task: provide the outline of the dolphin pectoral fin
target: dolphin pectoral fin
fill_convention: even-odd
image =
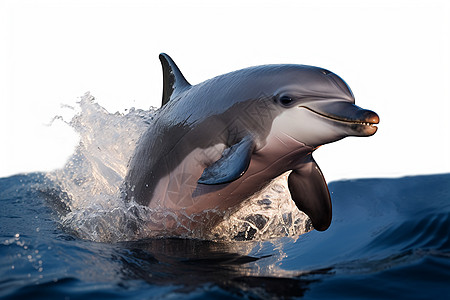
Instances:
[[[332,217],[332,210],[331,199],[327,185],[320,169],[312,157],[310,156],[309,161],[301,166],[301,168],[293,170],[288,179],[288,185],[292,198],[299,209],[309,216],[312,222],[314,228],[319,231],[324,231],[329,227]]]
[[[227,183],[235,180],[242,176],[246,171],[250,163],[251,157],[254,147],[254,143],[251,137],[246,137],[238,143],[224,150],[222,154],[222,157],[204,170],[197,183],[210,185]]]

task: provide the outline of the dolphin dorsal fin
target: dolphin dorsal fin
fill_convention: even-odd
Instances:
[[[185,78],[175,63],[170,56],[162,52],[159,56],[162,65],[163,73],[163,88],[162,107],[171,99],[176,95],[185,90],[191,86]]]

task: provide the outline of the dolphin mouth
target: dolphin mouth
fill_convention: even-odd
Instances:
[[[352,131],[354,131],[354,135],[361,136],[369,136],[375,134],[378,128],[375,124],[379,124],[379,117],[375,112],[361,108],[351,103],[338,101],[340,102],[323,103],[307,106],[303,105],[298,108],[304,108],[315,114],[332,121],[337,122],[347,127]]]

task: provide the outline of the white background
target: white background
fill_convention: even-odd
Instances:
[[[190,82],[195,84],[217,75],[254,65],[274,63],[297,63],[324,67],[340,75],[352,88],[359,106],[376,111],[381,119],[378,134],[369,138],[349,138],[317,149],[315,157],[328,180],[364,177],[383,177],[450,172],[450,5],[445,0],[407,1],[182,1],[86,1],[0,0],[0,177],[23,172],[46,171],[61,167],[73,151],[78,139],[69,127],[60,122],[47,126],[54,116],[62,113],[61,104],[73,105],[88,90],[109,112],[122,111],[130,107],[147,108],[160,105],[162,86],[161,69],[157,54],[165,52],[172,56]]]

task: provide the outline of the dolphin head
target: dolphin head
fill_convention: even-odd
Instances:
[[[375,124],[379,123],[379,117],[375,112],[363,109],[355,105],[355,99],[349,86],[337,75],[325,69],[314,67],[298,65],[288,67],[280,76],[283,80],[272,93],[273,104],[277,107],[279,113],[273,121],[272,129],[279,137],[285,135],[307,145],[315,147],[336,141],[348,136],[372,136],[377,130]]]
[[[271,102],[271,111],[276,111],[270,125],[270,130],[261,149],[265,149],[271,154],[276,153],[283,160],[277,160],[275,165],[283,170],[292,170],[289,176],[288,183],[291,196],[298,208],[309,216],[315,229],[322,231],[327,229],[330,225],[332,216],[331,199],[326,182],[319,167],[312,157],[312,151],[323,144],[334,142],[348,136],[370,136],[376,133],[379,117],[375,112],[363,109],[355,105],[355,99],[348,85],[336,74],[321,68],[298,65],[286,65],[274,68],[276,73],[268,76],[269,80],[262,79],[260,87],[265,84],[268,95],[265,100]],[[271,161],[266,156],[264,161]]]

